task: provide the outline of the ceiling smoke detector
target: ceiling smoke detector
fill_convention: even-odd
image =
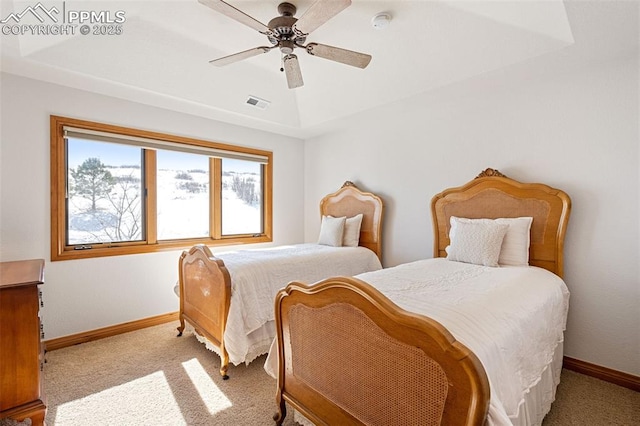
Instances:
[[[390,14],[386,13],[379,13],[373,17],[371,22],[374,29],[384,29],[390,24],[391,18]]]

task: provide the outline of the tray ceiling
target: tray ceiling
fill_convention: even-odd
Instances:
[[[61,10],[125,11],[121,35],[83,35],[78,31],[73,35],[2,35],[2,67],[4,71],[261,129],[302,137],[358,112],[386,104],[564,48],[574,42],[564,3],[558,0],[542,1],[378,1],[353,0],[353,4],[312,33],[307,40],[372,54],[373,58],[367,69],[359,69],[297,52],[305,84],[302,88],[288,89],[277,50],[223,67],[211,66],[209,60],[268,43],[265,36],[192,0],[166,1],[41,1],[46,8],[56,7]],[[277,15],[278,1],[227,0],[234,6],[264,23]],[[38,2],[3,1],[0,19],[23,12]],[[389,13],[393,19],[387,29],[377,30],[371,24],[372,17],[381,12]],[[249,95],[270,101],[266,110],[252,107],[246,103]],[[311,0],[291,0],[298,8],[297,18],[312,4]],[[37,23],[33,16],[24,13],[18,25]]]

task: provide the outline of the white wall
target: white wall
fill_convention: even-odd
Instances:
[[[638,90],[639,76],[637,51],[620,59],[586,62],[577,46],[542,62],[533,61],[489,74],[392,105],[360,114],[343,123],[341,130],[307,140],[305,154],[305,236],[308,242],[316,239],[319,226],[316,199],[348,178],[365,188],[383,196],[386,207],[383,236],[384,264],[390,266],[433,255],[430,197],[446,188],[466,183],[487,167],[497,168],[508,176],[524,182],[541,182],[564,190],[572,197],[573,206],[565,246],[565,279],[571,292],[565,355],[636,375],[640,374],[640,251]]]
[[[0,77],[1,98],[0,187],[1,195],[0,218],[0,260],[5,261],[32,258],[46,259],[43,313],[46,337],[50,339],[171,312],[178,311],[178,299],[173,293],[180,250],[148,254],[121,256],[81,260],[50,262],[50,195],[49,118],[52,114],[265,149],[274,152],[273,215],[274,244],[287,244],[303,241],[303,144],[300,140],[178,113],[3,73]],[[219,252],[230,247],[215,249]]]
[[[1,106],[0,163],[0,261],[37,257],[46,259],[44,324],[49,339],[177,310],[177,300],[171,291],[176,280],[179,251],[50,263],[49,114],[54,114],[274,150],[274,245],[316,239],[319,226],[318,199],[338,188],[348,178],[385,199],[384,262],[386,267],[432,255],[432,234],[429,204],[432,196],[443,189],[465,183],[486,167],[493,167],[520,181],[542,182],[565,190],[572,197],[573,207],[565,247],[565,279],[572,293],[565,349],[565,355],[640,376],[640,226],[638,49],[628,55],[614,48],[616,32],[606,28],[581,28],[579,19],[571,22],[577,45],[553,54],[349,118],[335,131],[303,142],[299,140],[0,73]],[[571,15],[581,2],[566,2]],[[632,16],[637,36],[637,6]]]

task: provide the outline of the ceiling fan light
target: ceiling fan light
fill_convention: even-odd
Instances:
[[[293,51],[295,47],[294,42],[290,40],[281,40],[279,44],[279,48],[282,53],[282,54],[287,55],[291,54]]]
[[[288,87],[292,89],[303,86],[303,81],[301,71],[299,65],[297,56],[294,54],[288,54],[283,59],[283,63],[284,69],[287,79]]]

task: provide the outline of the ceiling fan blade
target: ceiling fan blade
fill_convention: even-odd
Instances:
[[[316,43],[309,43],[306,47],[307,52],[312,55],[338,62],[363,69],[367,67],[372,58],[370,55],[340,48]]]
[[[262,46],[240,52],[220,58],[210,61],[211,64],[217,66],[223,66],[237,62],[260,54],[269,52],[273,47],[266,47]]]
[[[293,54],[289,54],[284,57],[284,68],[287,80],[288,86],[291,89],[303,86],[303,81],[301,71],[298,60],[297,56]]]
[[[227,3],[221,0],[197,0],[202,4],[233,19],[258,31],[265,34],[271,33],[271,30],[266,25]]]
[[[351,0],[318,0],[311,5],[292,27],[296,33],[307,35],[322,25],[350,5],[351,5]]]

